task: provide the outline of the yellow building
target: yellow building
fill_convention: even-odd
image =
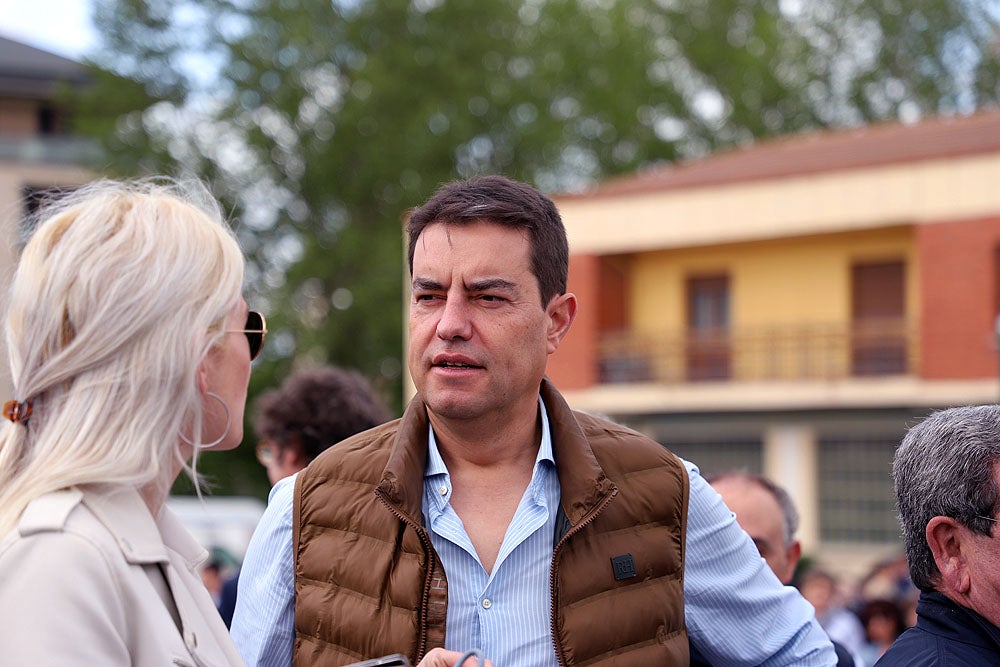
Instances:
[[[0,288],[5,294],[25,231],[22,226],[27,215],[37,205],[38,197],[51,188],[71,188],[91,179],[94,175],[78,165],[95,149],[91,143],[68,133],[67,110],[60,105],[58,92],[61,85],[84,86],[89,81],[85,69],[78,63],[9,39],[0,38],[0,239]],[[0,396],[10,397],[10,380],[5,344],[0,335]]]
[[[890,472],[892,453],[908,426],[935,408],[995,401],[998,396],[996,330],[1000,291],[1000,111],[972,116],[794,136],[602,183],[589,192],[556,198],[571,242],[570,288],[580,299],[578,320],[549,365],[549,374],[575,408],[604,413],[655,438],[709,473],[740,467],[768,475],[789,490],[803,514],[800,534],[807,552],[834,568],[856,574],[899,549]]]

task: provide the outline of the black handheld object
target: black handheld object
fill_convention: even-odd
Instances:
[[[347,667],[412,667],[407,657],[403,654],[394,654],[351,664]]]

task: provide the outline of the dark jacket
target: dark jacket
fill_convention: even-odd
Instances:
[[[903,633],[876,663],[876,667],[892,667],[971,666],[1000,665],[1000,630],[975,611],[960,605],[939,592],[921,593],[916,610],[917,624]]]
[[[561,665],[688,665],[683,603],[683,572],[689,476],[680,461],[662,446],[627,428],[572,410],[547,380],[540,388],[550,422],[555,463],[561,490],[561,513],[551,567],[553,643]],[[443,644],[448,580],[420,518],[428,433],[426,409],[417,396],[401,419],[355,436],[327,450],[297,477],[293,515],[293,544],[295,563],[295,665],[340,665],[396,652],[406,653],[414,664],[431,648]],[[612,558],[628,555],[628,572],[616,572]]]

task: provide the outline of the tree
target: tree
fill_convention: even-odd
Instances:
[[[241,219],[240,236],[251,257],[250,273],[274,330],[251,389],[272,384],[294,364],[310,359],[356,367],[377,381],[400,408],[402,281],[402,215],[444,181],[481,172],[501,172],[551,191],[576,189],[604,177],[785,133],[896,118],[911,120],[930,114],[967,112],[996,102],[1000,91],[996,6],[973,0],[419,0],[96,0],[95,22],[103,32],[103,46],[91,57],[94,64],[143,85],[145,95],[121,96],[120,78],[106,78],[87,109],[115,108],[111,125],[106,113],[82,113],[81,125],[104,137],[112,167],[129,174],[138,169],[187,170],[208,178]]]

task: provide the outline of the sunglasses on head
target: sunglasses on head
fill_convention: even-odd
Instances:
[[[257,358],[260,354],[267,331],[266,322],[263,315],[255,311],[248,311],[245,328],[241,330],[227,330],[227,333],[244,333],[248,339],[250,356],[251,361]]]

